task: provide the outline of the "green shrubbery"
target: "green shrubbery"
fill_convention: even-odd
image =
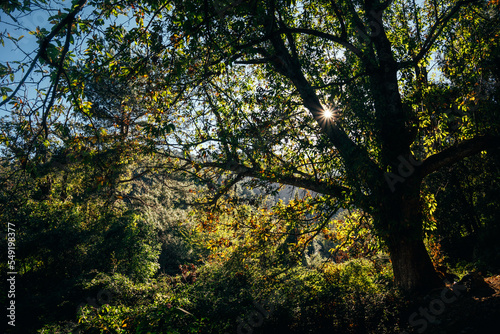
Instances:
[[[230,271],[223,265],[207,265],[196,271],[196,281],[186,281],[183,275],[173,277],[164,275],[145,283],[134,283],[123,275],[99,275],[87,285],[88,290],[105,289],[113,296],[111,304],[95,308],[89,305],[82,309],[79,328],[84,333],[221,333],[229,332],[277,333],[391,333],[397,330],[397,295],[384,284],[377,283],[384,274],[377,270],[372,262],[365,260],[353,260],[342,264],[329,264],[321,268],[294,267],[279,275],[242,268]]]
[[[99,197],[82,200],[61,200],[53,194],[43,199],[30,199],[3,214],[19,224],[23,221],[23,231],[18,236],[22,273],[20,277],[21,294],[35,305],[42,305],[47,311],[42,314],[28,308],[19,312],[38,314],[38,324],[45,323],[41,333],[296,333],[396,333],[400,332],[399,312],[404,304],[393,286],[391,265],[380,257],[381,248],[376,239],[367,232],[371,221],[360,212],[345,212],[320,228],[321,220],[311,223],[309,214],[316,209],[312,198],[295,198],[286,204],[280,201],[274,206],[259,204],[241,204],[230,197],[215,210],[192,210],[199,187],[182,178],[158,178],[153,188],[149,178],[137,179],[121,191],[139,200],[135,203],[118,200],[106,208],[105,201]],[[289,216],[289,206],[301,207],[302,215]],[[309,238],[316,230],[321,232],[315,239]],[[25,283],[37,277],[35,285]],[[57,281],[57,289],[48,287]]]
[[[64,317],[46,319],[47,325],[39,332],[68,333],[204,333],[210,334],[233,333],[391,333],[398,329],[397,315],[398,297],[392,286],[392,272],[388,263],[354,258],[343,263],[335,263],[330,259],[328,250],[338,242],[330,237],[322,237],[314,244],[307,245],[303,239],[293,237],[287,222],[280,216],[274,217],[270,209],[239,205],[217,212],[198,211],[190,215],[187,204],[181,203],[189,198],[188,192],[174,189],[196,188],[183,181],[170,180],[151,188],[147,179],[135,182],[129,192],[150,205],[122,207],[96,217],[87,227],[86,234],[78,233],[83,243],[72,246],[85,252],[78,259],[82,265],[80,271],[67,272],[76,276],[68,286],[69,294],[63,293],[49,310],[59,313],[63,303],[68,311]],[[56,219],[59,225],[53,230],[63,234],[71,220]],[[84,222],[90,219],[79,211],[77,218]],[[356,229],[357,220],[353,221],[349,229]],[[294,229],[301,228],[299,223],[291,222]],[[296,200],[290,205],[303,205]],[[331,235],[332,230],[325,230],[325,235]],[[53,214],[66,217],[56,210]],[[52,203],[44,203],[54,210]],[[95,260],[86,264],[86,258]],[[62,265],[59,260],[53,264]],[[56,321],[65,318],[66,322]]]

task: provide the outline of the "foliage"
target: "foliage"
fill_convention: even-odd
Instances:
[[[163,275],[146,284],[135,284],[126,277],[116,274],[112,276],[102,275],[97,277],[90,283],[89,287],[96,287],[102,289],[106,289],[113,298],[113,305],[104,305],[98,309],[88,306],[81,309],[79,322],[82,324],[77,328],[83,333],[104,332],[121,333],[138,333],[155,331],[173,333],[197,333],[200,326],[204,323],[204,319],[197,319],[185,309],[191,309],[191,303],[183,291],[182,283]],[[180,289],[174,285],[181,284]]]
[[[181,276],[174,277],[162,276],[145,284],[135,284],[121,275],[110,276],[102,275],[91,281],[91,286],[109,290],[113,298],[112,305],[105,305],[97,309],[89,307],[82,309],[79,328],[82,333],[106,332],[121,333],[137,333],[143,330],[151,332],[187,332],[218,333],[237,330],[245,323],[252,323],[248,317],[256,311],[263,312],[264,321],[260,325],[251,327],[257,334],[279,329],[281,333],[336,332],[355,333],[361,331],[369,333],[391,333],[396,329],[398,296],[384,286],[376,283],[377,270],[368,261],[356,261],[338,265],[331,265],[319,270],[300,267],[278,276],[247,269],[243,266],[238,269],[219,264],[204,266],[198,273],[198,280],[193,283],[182,283]]]
[[[435,232],[435,239],[441,239],[442,249],[446,256],[451,267],[464,262],[475,263],[476,269],[484,271],[498,272],[500,262],[497,256],[496,240],[498,236],[497,219],[498,207],[492,199],[498,197],[498,181],[495,176],[498,171],[498,152],[493,152],[489,154],[483,154],[475,159],[467,159],[456,165],[445,173],[437,173],[428,179],[427,187],[436,194],[436,199],[441,202],[435,214],[437,223]]]
[[[197,259],[196,245],[188,246],[192,241],[182,233],[192,233],[190,228],[179,226],[187,216],[176,195],[182,194],[182,189],[175,192],[169,188],[182,182],[163,179],[164,187],[159,187],[146,191],[145,184],[153,182],[151,178],[138,181],[125,170],[125,176],[133,181],[118,184],[115,190],[119,195],[108,199],[109,191],[95,191],[94,185],[89,183],[87,166],[79,161],[67,163],[57,168],[50,167],[41,174],[29,173],[19,169],[16,165],[4,163],[1,176],[3,185],[0,196],[3,203],[1,213],[3,221],[17,227],[16,238],[16,268],[19,274],[17,295],[19,299],[29,301],[17,307],[19,317],[30,316],[34,321],[19,326],[26,326],[25,331],[33,331],[41,323],[74,318],[76,306],[92,294],[79,287],[77,283],[90,277],[96,272],[121,274],[136,282],[143,282],[152,278],[160,270],[161,249],[177,251],[168,255],[175,266],[189,259]],[[170,214],[166,219],[159,219],[162,213]],[[131,174],[141,175],[140,169]],[[6,262],[0,267],[6,271]],[[94,188],[89,194],[87,186]],[[42,311],[35,305],[43,305]]]
[[[198,196],[198,192],[202,192],[204,188],[185,177],[178,175],[154,174],[131,183],[129,192],[126,196],[135,202],[134,209],[142,221],[154,231],[148,238],[155,241],[162,248],[158,259],[161,273],[174,274],[179,273],[179,266],[186,263],[196,263],[202,255],[207,253],[206,249],[202,248],[199,234],[196,230],[197,223],[191,215],[192,206]]]

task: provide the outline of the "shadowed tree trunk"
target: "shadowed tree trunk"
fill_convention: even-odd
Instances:
[[[389,200],[384,202],[381,210],[379,214],[374,217],[383,220],[379,222],[381,231],[388,231],[382,235],[388,247],[392,264],[395,281],[399,287],[406,291],[413,292],[425,292],[433,288],[437,288],[444,285],[436,272],[423,241],[422,220],[422,213],[420,203],[420,198],[418,192],[418,186],[411,196],[394,196],[399,198]]]
[[[410,232],[404,233],[391,235],[387,241],[391,259],[395,281],[399,287],[406,291],[410,291],[425,292],[430,289],[440,287],[444,285],[435,270],[424,245],[422,237],[416,236]]]

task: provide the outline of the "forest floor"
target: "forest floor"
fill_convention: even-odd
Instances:
[[[419,318],[421,326],[415,327],[418,333],[441,334],[475,334],[500,333],[500,275],[489,277],[484,279],[485,284],[479,287],[466,291],[458,289],[458,298],[454,298],[453,293],[449,291],[443,294],[439,293],[435,294],[433,299],[425,307],[430,311],[434,310],[434,314],[427,312],[427,319],[431,319],[423,326],[423,319],[426,319],[425,315]]]

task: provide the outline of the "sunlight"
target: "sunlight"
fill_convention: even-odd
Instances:
[[[337,116],[335,109],[330,108],[328,107],[324,107],[321,113],[320,118],[320,123],[325,125],[330,123],[330,124],[334,122]]]
[[[327,107],[323,106],[322,110],[320,112],[316,117],[318,117],[316,119],[321,127],[324,128],[328,128],[332,126],[333,126],[339,115],[338,116],[337,109],[335,108]]]
[[[325,109],[323,113],[323,116],[326,120],[331,119],[334,115],[332,111],[328,109]]]

